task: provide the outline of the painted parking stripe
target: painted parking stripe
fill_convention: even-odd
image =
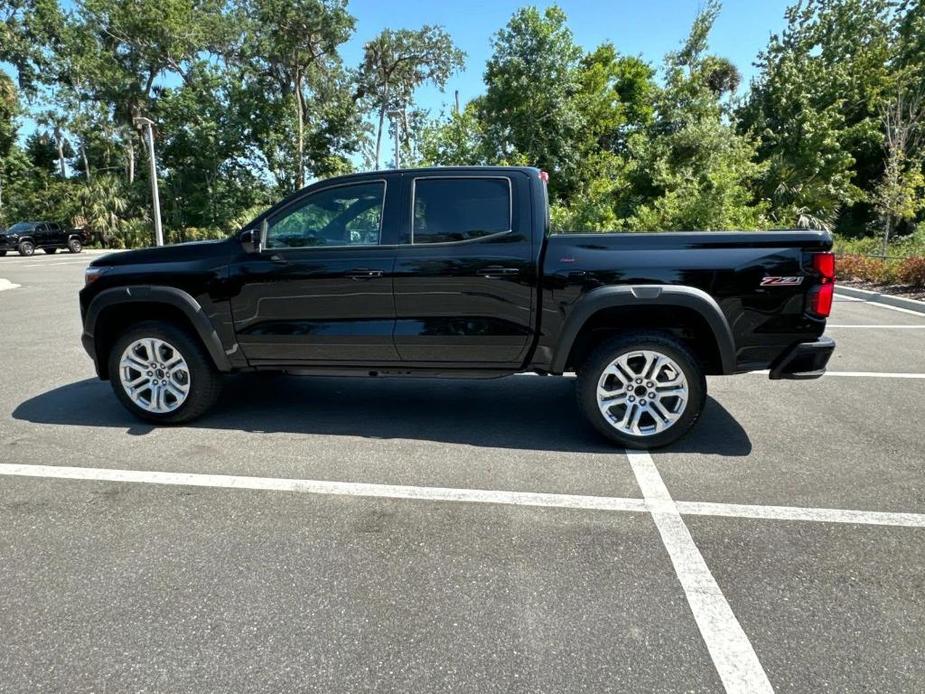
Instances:
[[[12,290],[20,287],[21,285],[13,283],[6,279],[0,278],[0,291]]]
[[[865,511],[858,510],[772,506],[703,502],[692,502],[676,501],[676,506],[682,515],[695,515],[753,519],[835,523],[863,525],[877,525],[901,527],[925,527],[925,514]]]
[[[908,379],[914,380],[925,379],[925,373],[889,372],[846,371],[831,371],[827,370],[822,377],[844,377],[877,378]],[[769,370],[748,371],[747,373],[753,375],[769,375]]]
[[[826,330],[833,329],[898,329],[902,330],[906,329],[913,330],[920,330],[925,329],[925,324],[921,325],[901,325],[879,324],[826,324]]]
[[[697,624],[726,692],[748,694],[774,691],[750,642],[695,543],[675,503],[672,499],[650,455],[646,452],[627,450],[627,454],[636,479],[674,567]]]
[[[656,501],[631,498],[520,492],[460,488],[445,488],[227,475],[20,464],[0,464],[0,475],[61,479],[271,491],[294,492],[324,495],[350,496],[475,503],[647,513]],[[876,512],[840,509],[750,505],[706,502],[677,501],[673,503],[682,514],[729,517],[845,523],[925,528],[925,514],[894,512]]]
[[[898,306],[894,306],[876,301],[862,300],[865,305],[875,306],[875,307],[887,309],[920,317],[924,315],[921,311],[917,311]]]
[[[84,259],[78,260],[57,261],[27,264],[21,264],[17,266],[23,268],[46,267],[50,267],[68,265],[76,265],[89,264],[90,260]]]
[[[235,489],[296,492],[324,495],[350,496],[493,504],[595,510],[646,512],[646,507],[642,499],[504,491],[342,482],[192,473],[183,473],[37,465],[0,464],[0,474],[4,475],[118,482],[126,482]]]

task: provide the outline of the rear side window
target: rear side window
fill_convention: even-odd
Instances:
[[[465,241],[511,230],[511,189],[508,178],[419,178],[414,181],[414,211],[412,223],[412,242],[417,244]]]

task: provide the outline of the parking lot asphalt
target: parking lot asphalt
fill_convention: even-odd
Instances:
[[[696,431],[670,448],[639,456],[602,443],[576,412],[572,379],[520,375],[492,381],[341,379],[245,375],[229,379],[216,412],[187,427],[155,428],[134,420],[95,376],[81,345],[76,293],[90,255],[0,259],[0,605],[0,691],[597,691],[922,691],[925,687],[925,356],[925,317],[837,297],[828,333],[839,342],[827,376],[814,382],[773,382],[759,374],[709,379],[710,400]]]

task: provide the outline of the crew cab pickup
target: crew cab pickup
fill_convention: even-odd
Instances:
[[[218,397],[221,374],[247,370],[275,370],[307,375],[493,378],[525,371],[553,377],[575,372],[578,406],[598,432],[620,445],[646,448],[666,445],[685,433],[699,418],[706,398],[706,376],[768,370],[771,379],[820,377],[835,346],[823,333],[832,302],[835,276],[830,234],[816,231],[653,233],[550,233],[545,173],[534,168],[466,167],[373,172],[320,181],[281,201],[229,239],[139,250],[100,257],[90,264],[80,296],[84,345],[102,379],[110,379],[116,395],[136,416],[158,423],[182,423],[204,414]]]
[[[32,256],[36,249],[42,249],[47,254],[52,254],[61,249],[66,249],[72,253],[80,253],[87,240],[83,232],[71,229],[62,224],[54,222],[35,221],[31,222],[21,222],[0,233],[0,256],[4,256],[9,251],[16,251],[22,256]]]

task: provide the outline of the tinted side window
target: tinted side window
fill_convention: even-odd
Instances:
[[[506,178],[420,178],[414,181],[414,211],[412,223],[412,237],[415,244],[462,241],[511,230],[511,194],[510,181]]]
[[[270,224],[267,236],[267,247],[272,248],[298,248],[327,246],[375,245],[379,243],[385,188],[383,180],[329,188],[307,196]]]

